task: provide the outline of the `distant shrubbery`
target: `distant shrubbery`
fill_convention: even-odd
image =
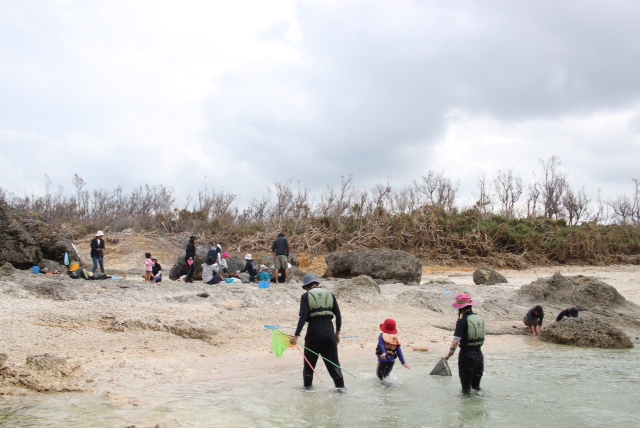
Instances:
[[[206,239],[213,237],[228,246],[249,251],[267,251],[274,237],[280,232],[286,233],[295,251],[314,254],[367,247],[405,250],[434,263],[484,262],[499,266],[523,267],[530,264],[575,262],[599,264],[640,262],[640,235],[639,180],[634,178],[635,190],[631,197],[623,195],[612,201],[592,203],[583,190],[573,191],[559,168],[560,159],[553,157],[542,163],[541,179],[524,190],[522,180],[511,171],[499,171],[492,181],[482,176],[477,183],[477,201],[470,207],[457,207],[458,186],[440,173],[431,172],[401,189],[393,189],[389,183],[362,191],[354,189],[351,176],[341,178],[339,187],[330,186],[315,200],[308,189],[288,183],[275,183],[267,195],[240,210],[235,194],[206,188],[181,208],[177,207],[172,191],[163,186],[141,186],[126,195],[121,187],[111,191],[87,191],[85,181],[76,174],[73,180],[75,195],[67,195],[61,186],[54,193],[48,181],[45,196],[17,197],[0,190],[0,197],[12,206],[37,212],[48,222],[74,230],[79,236],[98,229],[114,232],[132,228],[140,232],[162,232],[168,234],[197,234]]]

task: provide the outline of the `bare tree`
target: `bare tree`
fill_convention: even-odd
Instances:
[[[526,203],[527,207],[527,218],[534,218],[538,216],[538,204],[540,197],[541,192],[537,183],[528,186],[527,199]]]
[[[542,175],[540,185],[540,194],[542,201],[545,217],[557,219],[563,217],[562,204],[562,200],[567,187],[566,175],[559,170],[561,162],[559,158],[554,155],[546,161],[539,160],[542,166]]]
[[[485,214],[493,209],[489,185],[487,181],[486,174],[481,174],[483,175],[478,176],[476,181],[477,187],[477,198],[476,202],[474,206],[480,213]]]
[[[341,176],[340,188],[337,190],[331,185],[327,186],[327,191],[321,195],[319,204],[315,210],[322,216],[332,216],[338,218],[345,214],[347,210],[351,208],[352,200],[354,196],[353,175],[349,174],[348,176]]]
[[[634,192],[630,198],[626,194],[617,197],[617,199],[609,204],[613,211],[613,216],[620,224],[640,224],[640,180],[636,178],[632,179],[635,185]]]
[[[569,225],[577,225],[582,220],[586,220],[589,214],[589,208],[591,201],[584,190],[584,188],[574,193],[571,188],[567,187],[562,200],[562,204],[567,215],[567,221]]]
[[[514,175],[513,170],[499,170],[497,175],[493,181],[496,196],[501,205],[500,214],[509,218],[513,218],[515,215],[514,209],[515,205],[520,198],[523,192],[523,186],[521,177]]]
[[[458,189],[459,183],[454,184],[450,179],[444,177],[443,172],[436,173],[433,171],[429,171],[427,175],[422,177],[422,181],[418,182],[414,181],[414,185],[419,192],[425,197],[428,205],[440,207],[448,211],[453,211]]]

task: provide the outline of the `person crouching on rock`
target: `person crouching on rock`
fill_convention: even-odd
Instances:
[[[544,315],[543,309],[539,304],[529,310],[526,315],[523,319],[523,323],[527,326],[530,333],[534,336],[538,336],[541,334]]]
[[[578,317],[579,311],[580,310],[576,307],[572,307],[564,310],[559,313],[556,319],[556,322],[561,321],[563,318],[568,317]]]
[[[475,390],[480,390],[480,382],[483,375],[484,363],[483,354],[481,348],[484,342],[485,336],[485,323],[482,317],[472,312],[472,307],[476,305],[469,294],[464,293],[456,296],[456,301],[451,305],[458,310],[458,320],[455,327],[454,336],[449,352],[444,358],[447,360],[454,355],[457,347],[460,347],[458,362],[459,375],[463,394],[469,394],[472,387]]]
[[[401,344],[397,334],[396,323],[394,319],[386,319],[383,324],[380,324],[380,329],[382,332],[378,338],[378,344],[376,350],[376,355],[378,356],[377,375],[380,381],[389,376],[393,368],[396,358],[399,358],[401,363],[405,368],[409,368],[409,364],[406,364],[402,351]]]

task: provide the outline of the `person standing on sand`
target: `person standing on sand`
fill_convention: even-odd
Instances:
[[[539,304],[529,310],[523,319],[523,323],[527,326],[530,333],[534,336],[538,336],[541,334],[543,321],[544,317],[544,313],[543,309]]]
[[[95,274],[99,264],[102,273],[105,273],[103,260],[104,258],[104,254],[106,250],[105,246],[104,235],[102,231],[98,231],[95,236],[92,240],[90,244],[91,250],[90,254],[93,262],[93,266],[92,273]]]
[[[458,320],[455,327],[454,336],[449,352],[444,358],[447,360],[454,355],[457,347],[460,347],[458,362],[459,375],[463,394],[469,394],[472,387],[475,390],[480,390],[480,382],[483,375],[484,363],[483,354],[481,348],[484,342],[485,334],[485,323],[482,317],[472,312],[472,307],[477,306],[469,294],[464,293],[456,296],[456,301],[451,305],[458,310]]]
[[[280,233],[274,241],[272,245],[271,250],[275,255],[275,267],[276,277],[279,270],[284,269],[283,282],[285,282],[289,276],[288,262],[289,254],[289,245],[288,241],[283,233]]]
[[[306,292],[302,295],[300,300],[299,319],[294,336],[290,341],[292,345],[296,345],[304,325],[308,322],[307,332],[305,337],[304,354],[307,360],[303,362],[303,377],[304,387],[308,389],[312,387],[314,371],[319,354],[326,358],[325,365],[334,382],[336,388],[344,389],[344,379],[339,365],[337,345],[340,341],[340,333],[342,321],[340,310],[335,295],[319,287],[319,283],[315,275],[308,274],[303,277],[303,288]],[[333,317],[336,319],[334,333]],[[327,361],[331,361],[335,366]]]
[[[153,265],[154,263],[151,257],[151,253],[147,252],[146,254],[145,252],[145,276],[144,278],[145,282],[152,282],[153,270]]]
[[[187,272],[185,282],[192,283],[193,281],[193,274],[195,269],[196,247],[196,237],[191,235],[185,251],[185,263],[187,263]],[[189,259],[193,260],[191,264],[188,263]]]

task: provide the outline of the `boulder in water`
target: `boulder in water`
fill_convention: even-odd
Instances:
[[[541,339],[545,341],[562,344],[586,347],[609,348],[623,349],[634,347],[629,337],[623,332],[602,319],[587,317],[581,317],[579,318],[566,318],[558,322],[553,323],[542,330]]]

